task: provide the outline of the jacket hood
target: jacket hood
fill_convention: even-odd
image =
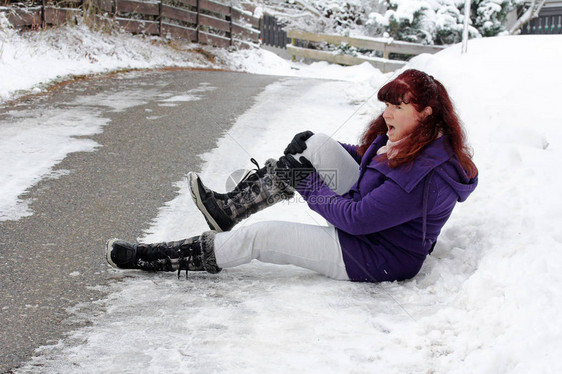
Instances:
[[[457,193],[459,202],[465,201],[477,186],[478,181],[478,177],[473,178],[469,178],[457,159],[454,154],[447,137],[442,136],[431,143],[424,149],[419,157],[410,165],[405,165],[394,168],[389,167],[385,161],[380,161],[375,158],[368,167],[373,167],[395,182],[402,187],[405,191],[410,192],[433,170]],[[376,154],[376,150],[386,143],[387,138],[386,135],[381,135],[376,139],[371,148],[367,151],[363,161],[371,159]],[[369,153],[373,156],[369,157]]]
[[[449,162],[436,168],[436,172],[457,194],[459,196],[458,201],[461,202],[465,201],[468,197],[475,189],[478,183],[478,176],[471,178],[468,177],[465,170],[461,166],[456,158],[452,158]]]

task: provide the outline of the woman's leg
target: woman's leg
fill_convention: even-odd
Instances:
[[[218,273],[223,268],[230,268],[248,263],[255,259],[262,262],[283,265],[293,265],[315,271],[328,277],[339,280],[349,280],[345,267],[336,229],[331,226],[322,226],[276,221],[266,221],[244,226],[237,230],[221,233],[209,231],[195,237],[178,241],[147,244],[131,243],[115,239],[108,241],[106,245],[106,259],[111,266],[122,269],[136,269],[158,271],[198,271],[205,270],[210,273]]]
[[[205,186],[197,174],[189,172],[188,179],[191,195],[195,204],[202,213],[211,229],[219,232],[228,231],[237,224],[251,215],[281,201],[286,200],[294,196],[295,190],[285,182],[277,177],[275,172],[276,160],[271,159],[266,161],[265,166],[250,172],[232,191],[222,194],[214,191]]]
[[[298,160],[300,156],[306,157],[318,171],[321,177],[328,187],[338,194],[341,195],[347,192],[359,178],[359,165],[351,155],[342,147],[340,143],[325,134],[320,133],[312,136],[306,141],[307,147],[302,154],[298,154],[293,156]]]
[[[189,173],[188,177],[191,194],[196,205],[204,216],[212,230],[221,231],[228,231],[237,224],[249,216],[278,202],[292,197],[295,190],[276,174],[276,160],[271,159],[266,162],[266,166],[253,172],[237,185],[234,190],[225,194],[218,193],[206,187],[196,173]],[[302,154],[294,155],[297,159],[302,155],[311,161],[327,185],[333,190],[340,195],[348,191],[359,177],[359,166],[352,156],[336,141],[324,134],[315,134],[306,141],[307,148]]]
[[[333,279],[342,280],[349,280],[344,263],[336,229],[330,226],[320,226],[288,222],[274,221],[266,221],[244,226],[232,232],[217,233],[214,239],[214,252],[217,265],[222,268],[228,268],[248,263],[254,259],[267,263],[283,265],[293,265],[315,271]]]

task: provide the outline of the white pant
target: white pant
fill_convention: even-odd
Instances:
[[[336,230],[333,226],[322,226],[280,221],[265,221],[243,226],[230,232],[217,233],[214,242],[215,254],[218,266],[222,268],[229,268],[248,263],[255,259],[267,263],[282,265],[293,265],[312,270],[338,280],[348,280],[348,279]]]
[[[283,265],[289,264],[312,270],[337,280],[349,280],[343,260],[342,252],[336,229],[332,226],[322,226],[288,222],[274,221],[267,221],[244,226],[229,232],[217,233],[214,240],[215,254],[218,266],[224,268],[229,268],[248,263],[254,259],[267,263]],[[302,153],[315,167],[328,186],[338,194],[346,193],[359,177],[359,165],[338,142],[323,134],[316,134],[307,141],[307,149]],[[294,156],[297,160],[301,155]]]

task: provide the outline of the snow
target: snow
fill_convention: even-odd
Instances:
[[[321,62],[309,66],[301,64],[290,65],[273,54],[258,50],[244,50],[234,53],[228,53],[222,50],[207,48],[210,54],[216,55],[218,61],[214,66],[195,51],[198,46],[160,43],[155,38],[139,38],[127,34],[92,32],[83,25],[58,29],[50,29],[44,32],[19,34],[7,25],[4,14],[0,12],[0,104],[19,98],[26,94],[47,92],[51,84],[77,76],[129,69],[140,69],[170,66],[231,69],[261,74],[265,74],[351,80],[359,81],[372,74],[374,70],[370,65],[344,68]],[[18,197],[43,178],[55,178],[61,175],[60,171],[55,174],[52,170],[68,153],[94,151],[99,145],[92,140],[75,138],[100,133],[109,119],[102,117],[100,109],[91,104],[101,105],[117,112],[142,103],[155,92],[144,89],[135,92],[121,93],[116,97],[103,94],[96,96],[95,100],[85,104],[80,98],[68,103],[67,110],[49,109],[39,118],[32,112],[20,110],[9,113],[13,118],[8,121],[0,120],[0,180],[4,181],[0,189],[0,221],[17,219],[33,214],[28,210],[29,201]],[[215,88],[202,87],[181,97],[172,97],[161,102],[160,106],[174,106],[173,102],[196,100],[207,90]]]
[[[562,85],[558,64],[562,57],[562,36],[517,36],[470,40],[467,54],[461,56],[459,44],[434,55],[418,55],[408,66],[429,72],[446,85],[465,124],[480,172],[480,183],[475,193],[456,209],[442,233],[433,255],[428,258],[419,275],[406,282],[367,284],[334,281],[302,269],[253,263],[212,275],[193,273],[179,281],[174,274],[149,274],[129,271],[124,281],[107,286],[108,298],[74,308],[74,318],[90,320],[91,324],[72,333],[57,344],[40,348],[28,365],[16,372],[85,373],[181,372],[200,373],[314,372],[455,373],[556,373],[562,371],[562,321],[558,314],[562,304],[562,236],[559,229],[562,198],[559,193],[562,132],[556,89]],[[217,147],[202,155],[204,162],[200,175],[207,184],[222,192],[228,177],[224,171],[250,167],[249,156],[262,161],[280,153],[295,132],[306,129],[326,132],[341,141],[356,142],[366,122],[382,108],[373,95],[392,74],[382,74],[368,65],[346,68],[319,63],[308,66],[289,63],[266,51],[252,50],[220,55],[220,65],[258,74],[283,74],[288,76],[267,87],[218,143]],[[0,88],[3,101],[19,96],[19,90],[42,90],[46,83],[70,74],[84,74],[130,67],[150,68],[164,64],[206,64],[187,50],[152,45],[150,40],[113,35],[119,46],[112,50],[104,34],[83,36],[96,59],[74,60],[85,53],[69,31],[21,36],[1,27]],[[51,169],[69,153],[80,151],[103,152],[103,148],[82,136],[101,132],[108,121],[78,101],[66,111],[43,112],[41,124],[29,113],[0,117],[0,218],[13,220],[31,212],[16,199],[41,178],[53,177]],[[189,197],[185,180],[179,181],[179,196],[165,204],[142,240],[150,241],[176,239],[199,233],[207,228]],[[276,219],[322,224],[322,220],[297,199],[254,215],[249,221]],[[121,101],[108,97],[96,99],[119,111],[144,98],[134,96]],[[185,102],[205,95],[210,86],[172,99]],[[255,142],[251,135],[258,128],[269,142]],[[39,67],[40,62],[55,61],[56,73]],[[16,83],[7,72],[30,72]],[[331,80],[310,80],[306,77],[327,77]],[[28,152],[16,153],[24,143]],[[41,141],[32,141],[39,132]]]

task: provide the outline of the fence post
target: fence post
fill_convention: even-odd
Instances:
[[[233,7],[231,5],[229,8],[229,23],[230,41],[230,46],[233,46],[233,10],[232,12]]]
[[[275,47],[279,47],[279,36],[277,24],[277,20],[276,18],[272,18],[271,27],[273,39],[272,42]]]
[[[260,33],[259,38],[260,42],[263,43],[263,15],[262,15],[259,20],[259,29]]]
[[[162,9],[163,7],[162,0],[159,0],[158,4],[159,6],[159,27],[158,32],[160,37],[162,37]]]
[[[200,37],[199,39],[200,27],[200,0],[197,0],[196,3],[197,10],[196,19],[196,43],[199,43]]]
[[[296,46],[296,40],[295,38],[291,38],[291,42],[292,46]],[[292,59],[291,59],[293,62],[296,61],[296,55],[294,54],[292,54]]]
[[[45,1],[47,0],[42,0],[41,3],[41,21],[40,28],[45,28],[46,26],[45,6]]]
[[[268,33],[268,22],[269,16],[266,14],[264,14],[261,19],[261,23],[260,27],[262,43],[265,45],[269,44]]]

